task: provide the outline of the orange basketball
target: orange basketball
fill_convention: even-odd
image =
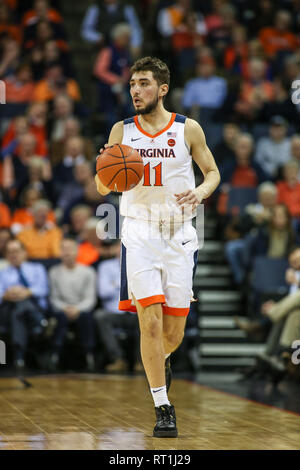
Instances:
[[[139,183],[143,176],[144,170],[143,160],[138,151],[129,146],[121,144],[116,144],[106,148],[97,160],[96,170],[99,178],[103,185],[104,185],[113,191],[120,192],[127,191],[135,187]]]

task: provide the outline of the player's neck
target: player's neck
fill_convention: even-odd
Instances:
[[[172,113],[168,111],[164,108],[162,104],[156,107],[156,109],[147,114],[142,114],[138,116],[139,122],[142,127],[152,127],[154,128],[163,127],[170,121],[172,114]]]

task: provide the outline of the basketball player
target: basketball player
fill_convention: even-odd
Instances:
[[[139,150],[144,162],[144,178],[136,187],[122,194],[120,211],[124,218],[121,237],[122,243],[120,309],[137,312],[140,326],[142,359],[154,402],[157,422],[153,432],[153,437],[177,437],[176,416],[167,394],[171,379],[170,354],[176,350],[183,339],[186,320],[192,298],[192,281],[198,246],[196,231],[192,224],[192,219],[196,214],[197,205],[212,194],[220,182],[220,176],[214,159],[208,147],[201,127],[196,121],[168,111],[164,107],[164,99],[169,90],[170,74],[167,65],[157,58],[147,57],[137,60],[131,69],[130,92],[137,115],[113,125],[106,147],[119,143],[128,145]],[[192,162],[193,158],[205,177],[203,183],[196,188]],[[111,191],[104,186],[96,174],[97,191],[103,196]]]

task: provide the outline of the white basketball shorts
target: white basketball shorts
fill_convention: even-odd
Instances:
[[[123,222],[121,236],[122,245],[121,258],[121,283],[119,309],[127,311],[136,312],[136,308],[132,300],[132,293],[143,307],[161,302],[164,315],[187,316],[190,309],[190,303],[193,298],[192,283],[197,262],[198,248],[197,233],[190,220],[181,225],[177,224],[172,227],[174,232],[170,233],[170,226],[161,225],[157,222],[151,222],[126,217]]]

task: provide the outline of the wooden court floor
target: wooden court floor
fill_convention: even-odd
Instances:
[[[300,415],[259,404],[179,379],[173,380],[170,395],[171,400],[176,407],[179,435],[177,439],[159,439],[151,437],[154,424],[154,410],[144,377],[136,377],[97,375],[62,375],[30,378],[33,387],[25,389],[16,378],[0,378],[0,450],[28,449],[51,450],[55,449],[114,450],[164,450],[271,449],[300,449]]]

